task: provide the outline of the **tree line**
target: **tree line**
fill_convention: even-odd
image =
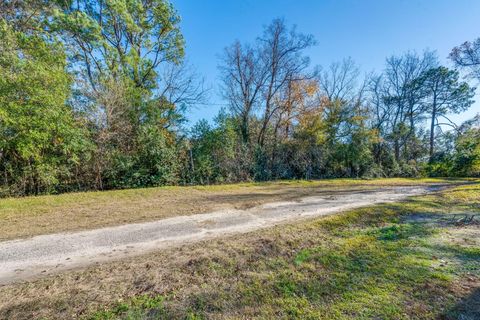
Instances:
[[[363,75],[353,60],[348,58],[324,68],[312,66],[306,51],[317,43],[314,37],[300,32],[281,19],[274,19],[253,42],[247,43],[236,41],[225,49],[218,62],[222,80],[220,90],[228,106],[220,111],[212,124],[203,119],[188,129],[185,125],[187,112],[193,106],[208,101],[202,78],[185,60],[185,42],[180,29],[180,17],[172,5],[165,0],[48,0],[0,0],[0,195],[5,196],[167,185],[182,185],[280,179],[312,179],[332,177],[449,176],[480,176],[480,149],[479,116],[458,126],[448,118],[471,107],[475,89],[466,80],[480,79],[480,40],[465,43],[453,49],[450,56],[454,68],[442,67],[435,52],[427,50],[420,54],[413,52],[387,58],[383,72]]]

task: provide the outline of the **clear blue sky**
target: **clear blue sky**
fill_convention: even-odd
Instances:
[[[401,54],[409,50],[415,50],[420,52],[426,48],[436,50],[441,60],[445,65],[450,66],[447,56],[453,47],[465,41],[480,37],[480,0],[474,0],[298,0],[171,0],[182,19],[181,27],[186,40],[188,59],[205,78],[208,86],[212,88],[210,95],[210,105],[197,107],[188,114],[189,122],[195,122],[201,118],[212,119],[225,102],[221,98],[218,91],[219,76],[217,67],[218,59],[224,48],[236,39],[243,41],[253,41],[262,31],[262,27],[275,18],[282,17],[290,24],[296,24],[300,32],[314,34],[318,44],[308,52],[313,65],[328,65],[345,57],[352,57],[364,72],[383,69],[385,58],[393,54]],[[458,122],[469,118],[480,111],[480,97],[477,93],[475,105],[464,114],[452,117]]]

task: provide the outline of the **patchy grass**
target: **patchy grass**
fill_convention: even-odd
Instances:
[[[474,224],[458,226],[443,219],[453,212],[478,212],[480,197],[477,184],[395,203],[378,205],[349,211],[342,214],[221,239],[206,241],[122,261],[95,266],[82,271],[71,272],[28,283],[11,285],[0,288],[0,318],[17,319],[45,318],[50,319],[80,318],[85,319],[385,319],[478,319],[480,314],[480,227]],[[470,235],[466,242],[464,234]]]
[[[294,199],[332,189],[351,188],[372,188],[389,185],[411,185],[415,184],[457,182],[456,180],[428,179],[376,179],[372,180],[352,179],[333,179],[329,180],[307,181],[300,180],[258,183],[244,183],[240,184],[184,187],[167,187],[94,192],[74,193],[58,195],[0,199],[0,240],[6,240],[50,233],[90,229],[129,223],[151,221],[174,216],[195,214],[230,208],[245,208],[269,202]]]

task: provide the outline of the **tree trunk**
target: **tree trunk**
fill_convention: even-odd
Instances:
[[[258,144],[263,148],[265,139],[265,136],[267,129],[270,117],[270,103],[268,98],[266,105],[266,107],[263,121],[259,136],[258,140]]]
[[[241,130],[242,139],[244,144],[248,145],[249,141],[249,137],[248,118],[248,114],[244,114],[242,117]]]
[[[433,158],[434,150],[434,140],[435,136],[434,132],[435,128],[436,112],[436,102],[434,101],[432,108],[432,112],[431,125],[430,132],[429,151],[429,162],[432,162]]]
[[[399,139],[397,138],[395,138],[394,143],[394,154],[396,162],[398,163],[400,159],[400,148]]]

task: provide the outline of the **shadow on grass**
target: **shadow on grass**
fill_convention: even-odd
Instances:
[[[458,303],[452,308],[439,318],[441,319],[450,320],[476,320],[480,319],[480,288],[477,288],[469,295]]]
[[[363,187],[356,186],[348,189],[331,190],[323,190],[311,188],[305,188],[301,189],[297,188],[292,188],[275,190],[272,192],[250,192],[230,194],[217,194],[204,197],[212,202],[229,203],[233,203],[249,201],[261,201],[263,200],[280,198],[286,200],[296,200],[305,196],[329,196],[342,195],[361,194],[370,194],[378,192],[381,189],[367,186]]]

